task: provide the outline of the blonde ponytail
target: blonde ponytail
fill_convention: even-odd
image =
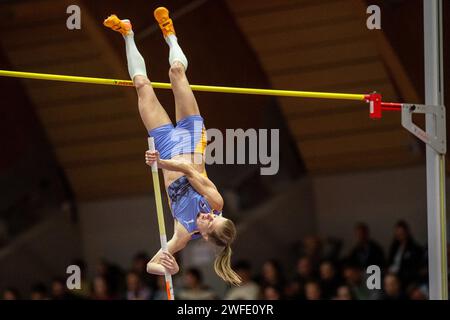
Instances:
[[[214,268],[217,275],[225,281],[235,286],[241,285],[241,280],[239,276],[231,267],[231,254],[232,256],[231,244],[234,240],[236,236],[236,229],[234,224],[230,219],[226,219],[222,227],[218,230],[216,230],[210,234],[210,237],[216,245],[220,247],[221,249],[214,262]]]
[[[231,267],[231,258],[232,252],[231,248],[228,244],[220,253],[216,258],[214,264],[214,268],[217,275],[225,281],[235,286],[241,285],[241,279],[235,271]]]

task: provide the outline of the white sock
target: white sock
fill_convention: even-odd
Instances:
[[[187,58],[186,57],[178,43],[177,38],[174,34],[172,34],[164,38],[167,44],[168,44],[170,49],[169,52],[169,62],[171,67],[175,61],[177,61],[181,63],[185,68],[185,70],[187,70],[188,64]]]
[[[131,30],[128,35],[124,36],[126,47],[126,52],[128,69],[130,77],[133,80],[136,75],[141,75],[147,77],[146,68],[144,59],[138,50],[135,43],[134,38],[134,34]]]

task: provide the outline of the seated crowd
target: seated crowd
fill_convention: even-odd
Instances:
[[[370,237],[369,227],[363,223],[358,223],[355,227],[355,242],[349,253],[341,258],[339,244],[326,254],[324,248],[326,243],[331,241],[312,236],[305,238],[298,249],[299,254],[296,263],[291,266],[282,266],[277,260],[271,259],[264,262],[257,273],[248,261],[237,261],[234,266],[242,281],[242,286],[229,288],[221,296],[205,284],[200,270],[192,268],[183,271],[181,284],[176,286],[177,299],[190,300],[207,299],[252,300],[256,299],[271,300],[287,299],[296,300],[317,300],[321,299],[346,300],[424,300],[428,298],[427,293],[428,280],[427,271],[427,255],[425,249],[415,241],[406,222],[400,221],[394,226],[394,235],[387,255],[378,243]],[[126,300],[166,300],[164,277],[146,274],[146,264],[149,257],[144,253],[137,253],[134,258],[129,271],[125,272],[118,267],[105,261],[98,264],[93,279],[82,279],[81,290],[68,290],[64,278],[56,278],[48,285],[39,282],[31,288],[29,296],[23,296],[12,286],[2,292],[1,299],[32,299],[36,300],[49,299],[59,300],[63,299]],[[367,288],[367,267],[372,265],[379,266],[381,270],[380,289]],[[83,261],[75,261],[82,269],[82,275],[86,274]]]

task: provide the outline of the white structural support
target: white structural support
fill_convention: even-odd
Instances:
[[[402,126],[409,131],[439,154],[446,154],[446,123],[445,106],[437,106],[413,104],[402,104],[401,114],[402,112],[401,120]],[[435,130],[435,132],[426,132],[416,125],[414,123],[412,117],[413,113],[431,115],[433,119]]]
[[[428,235],[428,258],[429,280],[429,300],[447,300],[448,298],[446,221],[445,186],[445,153],[438,152],[427,143],[426,150],[427,176],[427,213]],[[435,106],[444,106],[443,64],[442,15],[442,0],[423,0],[424,16],[425,82],[426,105]],[[436,115],[432,113],[426,113],[426,134],[431,137],[437,137]]]

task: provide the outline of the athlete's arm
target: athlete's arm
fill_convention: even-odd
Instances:
[[[204,196],[213,209],[221,211],[223,207],[223,199],[216,187],[212,181],[206,177],[202,175],[190,164],[188,169],[184,172],[189,182],[195,190],[199,193]]]
[[[188,241],[183,238],[179,237],[175,231],[175,233],[171,240],[167,242],[168,252],[164,252],[160,249],[155,255],[147,264],[146,269],[148,273],[159,275],[164,275],[166,271],[173,275],[179,271],[179,267],[173,254],[183,249],[186,245]]]
[[[213,209],[221,211],[223,207],[223,199],[212,181],[198,172],[191,163],[187,161],[173,160],[166,160],[160,159],[158,151],[153,152],[147,151],[146,154],[146,163],[151,166],[156,160],[159,168],[172,171],[178,171],[184,173],[192,186],[197,192],[204,196]]]
[[[186,161],[174,160],[173,159],[167,160],[160,159],[160,155],[158,151],[148,151],[150,150],[146,151],[145,156],[146,164],[150,166],[155,162],[157,162],[159,168],[167,170],[172,171],[186,172],[189,168],[190,163]]]

